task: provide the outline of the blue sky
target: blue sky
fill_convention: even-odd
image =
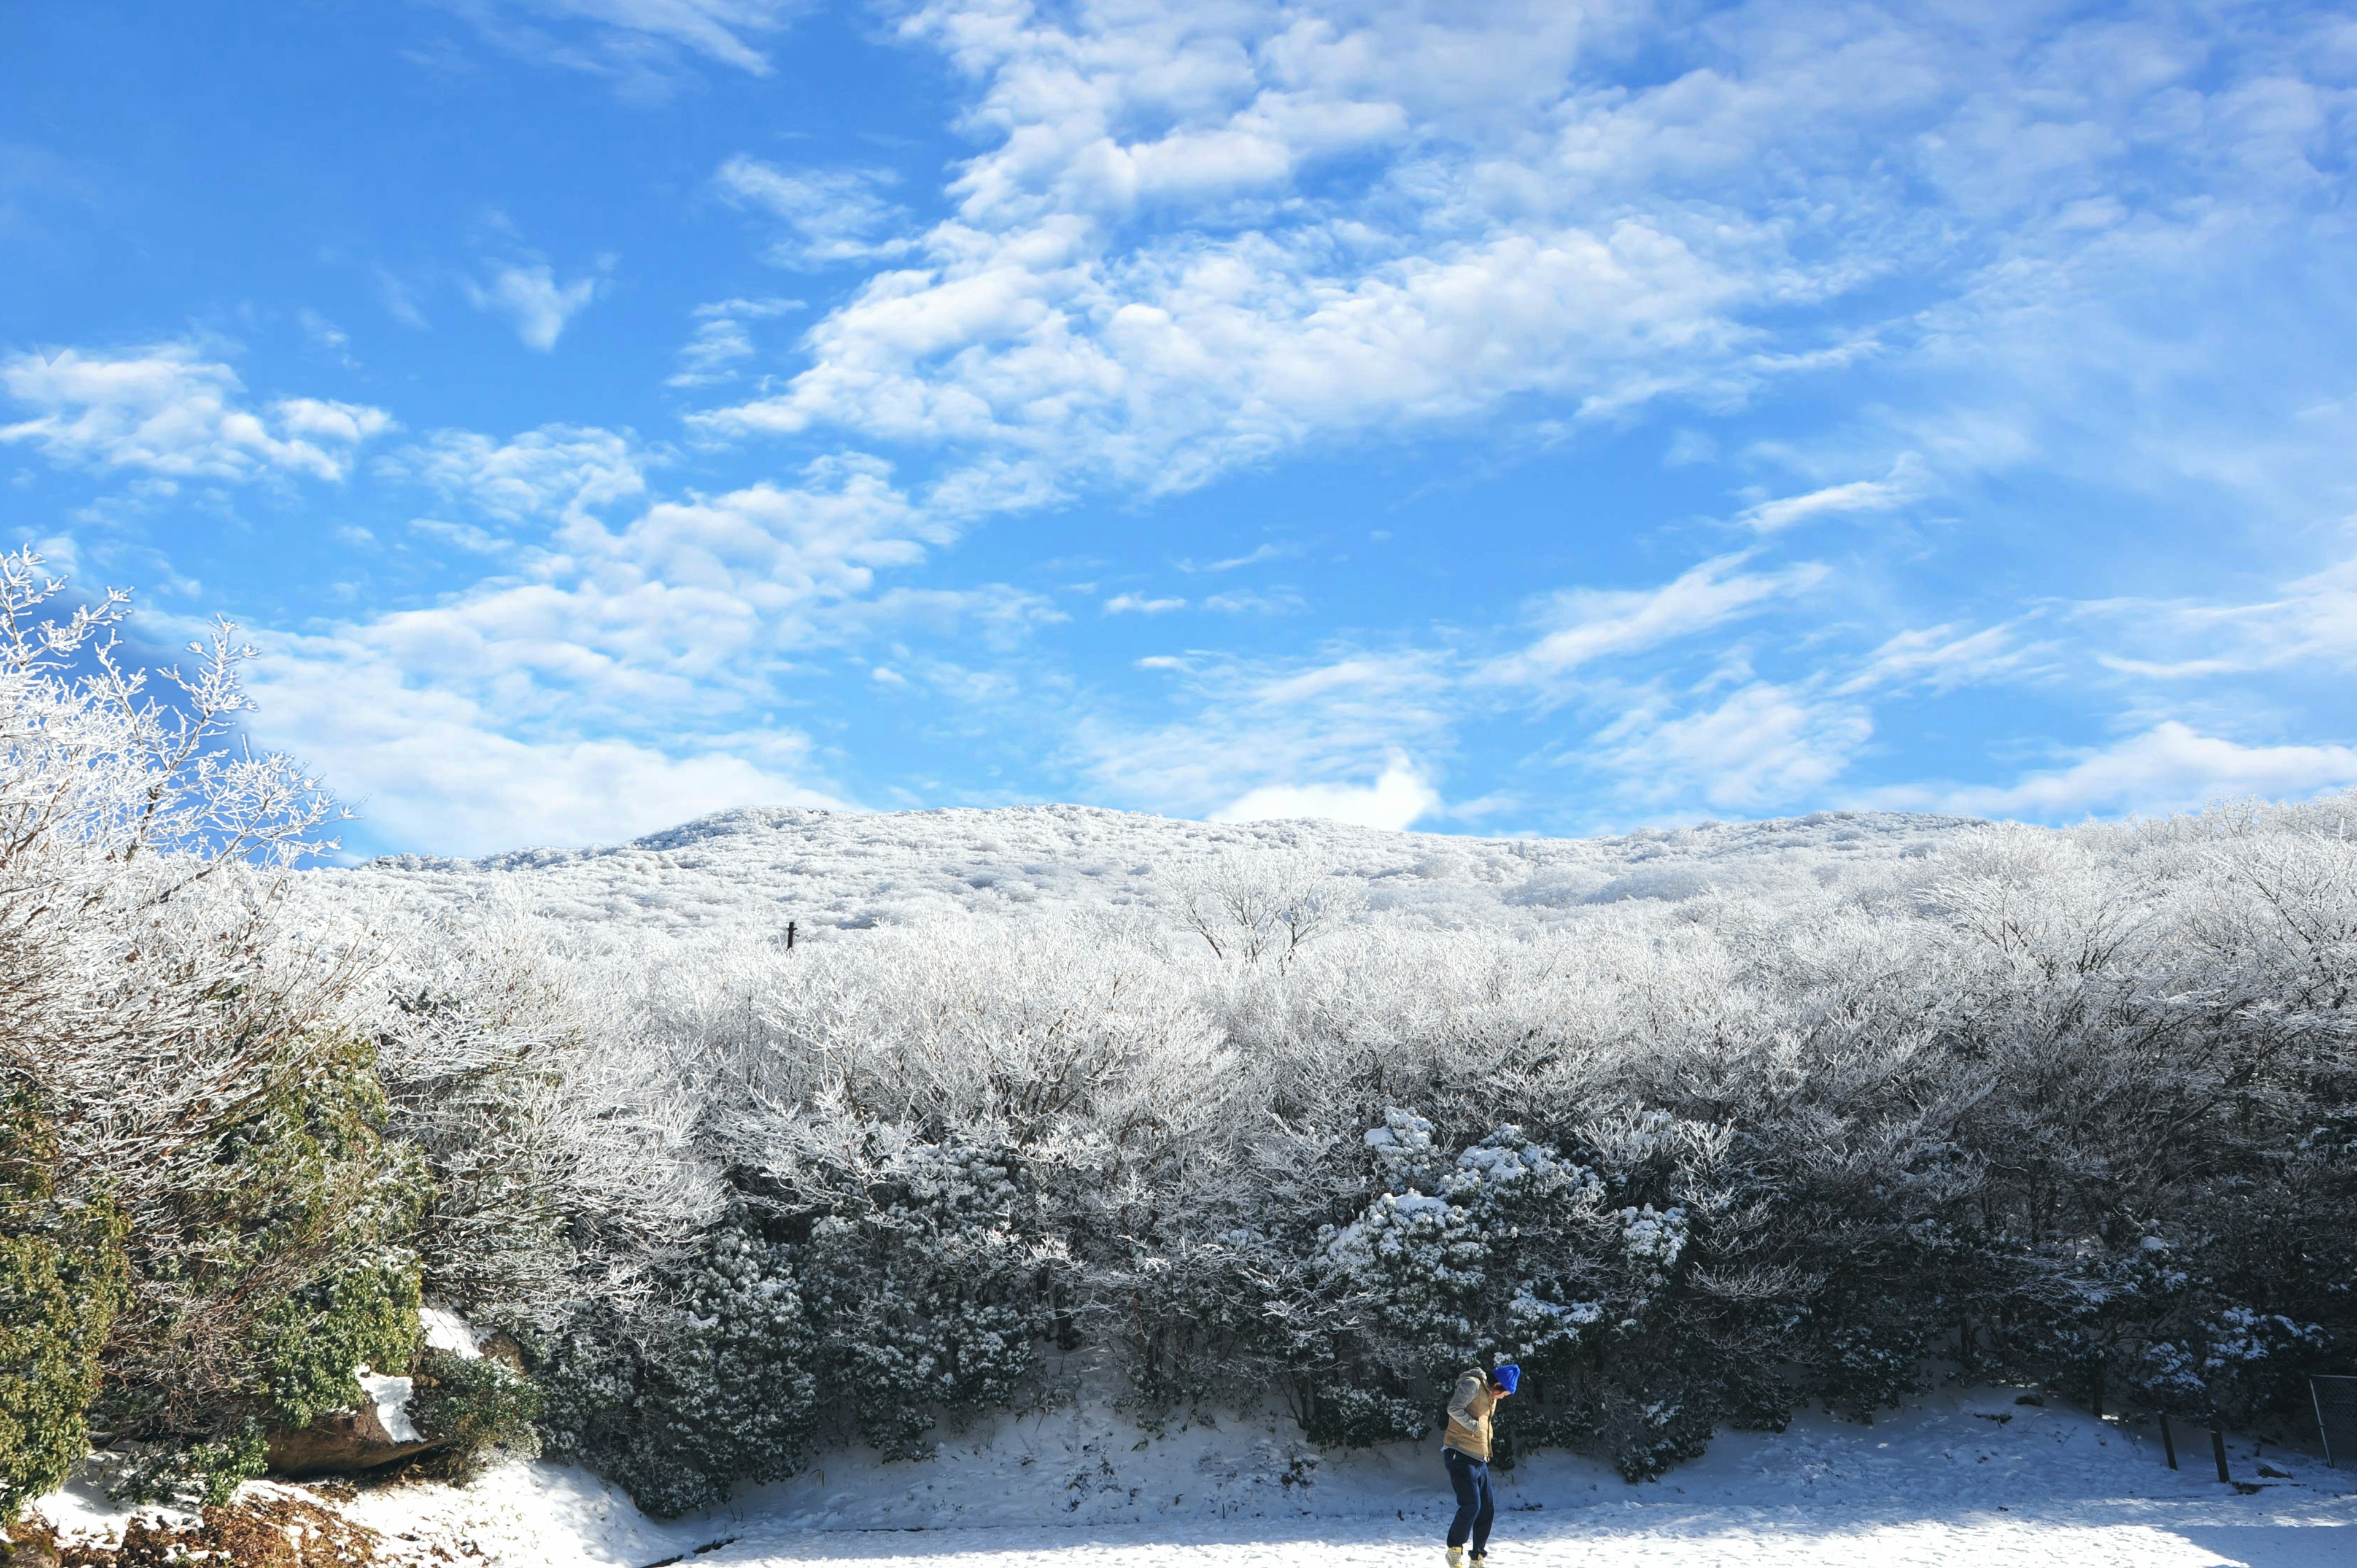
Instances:
[[[12,6],[0,16],[0,449],[8,533],[86,585],[133,587],[157,645],[222,612],[260,645],[253,733],[302,757],[363,811],[352,847],[454,852],[615,840],[727,805],[943,806],[1068,800],[1197,817],[1313,813],[1441,831],[1570,832],[1874,805],[2069,821],[2357,782],[2357,267],[2351,217],[2357,22],[2327,6],[1127,3],[793,5],[763,0]]]

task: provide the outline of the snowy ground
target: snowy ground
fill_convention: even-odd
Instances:
[[[1153,1438],[1086,1409],[1001,1423],[916,1466],[841,1455],[795,1482],[750,1491],[726,1510],[668,1524],[650,1520],[589,1476],[548,1466],[511,1466],[465,1490],[415,1483],[364,1491],[346,1511],[420,1553],[520,1568],[649,1564],[680,1556],[699,1568],[839,1561],[897,1568],[1357,1568],[1437,1562],[1448,1504],[1437,1456],[1424,1450],[1322,1459],[1288,1439],[1282,1423],[1193,1427]],[[1867,1428],[1805,1414],[1783,1435],[1726,1434],[1705,1457],[1655,1484],[1631,1487],[1605,1469],[1560,1455],[1542,1456],[1504,1482],[1492,1559],[1501,1568],[1544,1564],[1894,1568],[2053,1564],[2077,1568],[2344,1568],[2357,1562],[2357,1473],[2328,1471],[2305,1454],[2239,1439],[2229,1458],[2247,1494],[2217,1484],[2204,1442],[2168,1471],[2155,1438],[2065,1409],[2017,1406],[2010,1390],[1944,1394]]]

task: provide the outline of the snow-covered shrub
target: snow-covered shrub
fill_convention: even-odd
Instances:
[[[514,897],[495,894],[403,929],[382,1009],[374,1019],[391,1135],[423,1156],[434,1190],[417,1242],[431,1295],[462,1308],[472,1321],[517,1329],[551,1329],[592,1299],[624,1303],[643,1294],[663,1265],[695,1250],[695,1238],[726,1212],[726,1193],[711,1158],[694,1145],[694,1099],[665,1039],[652,1037],[621,976],[575,964]]]
[[[1501,1455],[1575,1444],[1641,1477],[1695,1453],[1719,1426],[1776,1426],[1806,1397],[1862,1419],[1945,1373],[2033,1379],[2084,1399],[2202,1401],[2230,1413],[2280,1404],[2298,1371],[2357,1345],[2350,1289],[2357,1088],[2347,975],[2357,971],[2357,863],[2320,808],[2271,808],[2120,829],[1960,831],[1879,873],[1700,883],[1689,897],[1579,905],[1547,929],[1354,919],[1257,964],[1151,927],[1039,916],[834,936],[797,951],[658,942],[559,957],[549,973],[610,1024],[585,1034],[673,1069],[632,1091],[672,1107],[687,1149],[730,1187],[821,1366],[857,1367],[860,1401],[813,1410],[807,1443],[844,1432],[916,1454],[935,1414],[1036,1402],[1049,1348],[1092,1352],[1124,1369],[1144,1420],[1189,1404],[1282,1398],[1318,1442],[1370,1443],[1430,1432],[1455,1371],[1509,1355],[1531,1370],[1500,1421]],[[660,1369],[695,1329],[629,1313],[631,1368]],[[565,1230],[580,1231],[605,1200],[585,1196]]]
[[[777,1479],[799,1470],[816,1437],[860,1438],[896,1460],[927,1456],[937,1419],[1016,1406],[1049,1336],[1059,1252],[1041,1237],[1031,1176],[1015,1152],[953,1140],[938,1145],[880,1135],[851,1145],[845,1163],[811,1167],[791,1186],[773,1175],[739,1201],[733,1218],[705,1235],[701,1255],[673,1272],[656,1300],[631,1321],[593,1316],[554,1338],[542,1366],[548,1449],[588,1461],[622,1482],[649,1510],[669,1516],[725,1499],[735,1479]]]
[[[1710,1334],[1721,1313],[1684,1285],[1699,1246],[1690,1204],[1724,1138],[1661,1112],[1615,1115],[1569,1131],[1590,1162],[1573,1159],[1512,1123],[1494,1129],[1448,1159],[1437,1148],[1431,1122],[1394,1106],[1364,1139],[1382,1190],[1352,1222],[1324,1234],[1324,1257],[1361,1332],[1342,1337],[1340,1365],[1318,1383],[1328,1440],[1377,1441],[1420,1434],[1436,1417],[1438,1398],[1463,1367],[1512,1359],[1524,1365],[1527,1393],[1501,1418],[1501,1457],[1560,1443],[1601,1448],[1631,1477],[1649,1476],[1699,1449],[1716,1418],[1746,1403],[1729,1391],[1761,1375],[1760,1350]],[[1426,1392],[1421,1406],[1401,1398],[1409,1389]],[[1413,1409],[1415,1420],[1375,1418]]]
[[[821,1334],[824,1360],[853,1393],[847,1403],[860,1435],[889,1458],[925,1457],[936,1412],[967,1412],[1013,1407],[1051,1328],[1052,1282],[1060,1271],[1060,1251],[1041,1232],[1032,1175],[1017,1152],[953,1140],[941,1144],[908,1144],[877,1150],[858,1167],[823,1173],[828,1209],[813,1219],[805,1250],[806,1296]]]
[[[770,1241],[740,1213],[708,1234],[700,1255],[679,1268],[665,1292],[633,1321],[620,1320],[609,1304],[597,1304],[552,1341],[538,1370],[544,1399],[540,1428],[551,1456],[586,1462],[623,1484],[641,1508],[668,1518],[726,1500],[735,1480],[773,1480],[795,1474],[805,1461],[825,1396],[850,1393],[840,1378],[828,1390],[818,1377],[817,1341],[801,1290],[802,1277],[790,1249]]]

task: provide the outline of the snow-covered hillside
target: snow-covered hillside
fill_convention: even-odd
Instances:
[[[1554,923],[1575,907],[1635,897],[1682,897],[1709,886],[1745,892],[1883,875],[1896,861],[1923,854],[1972,819],[1900,813],[1821,812],[1788,821],[1699,826],[1590,840],[1493,839],[1386,832],[1316,820],[1224,825],[1064,805],[854,815],[773,808],[721,812],[613,848],[522,851],[470,861],[404,854],[312,875],[323,887],[422,908],[506,882],[543,915],[565,926],[780,933],[791,919],[804,932],[917,923],[950,915],[1014,912],[1042,906],[1167,910],[1175,882],[1221,854],[1258,848],[1287,852],[1365,886],[1369,908],[1440,926]]]

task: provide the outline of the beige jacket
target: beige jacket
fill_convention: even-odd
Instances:
[[[1496,1401],[1486,1374],[1479,1369],[1469,1369],[1460,1375],[1449,1402],[1443,1446],[1485,1463],[1490,1460],[1491,1445],[1491,1413]]]

